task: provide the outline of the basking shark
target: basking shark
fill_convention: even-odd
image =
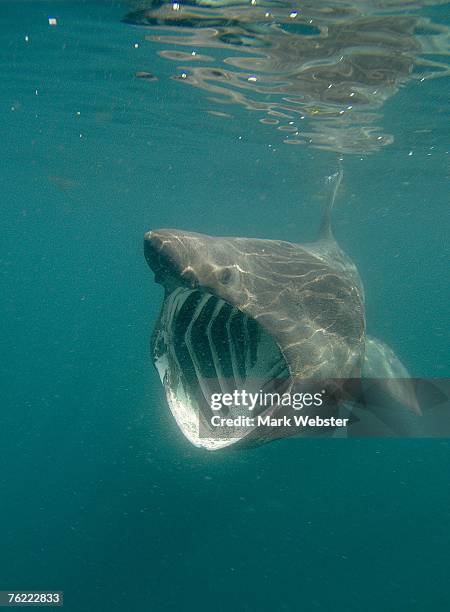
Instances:
[[[254,445],[291,434],[279,428],[267,431],[257,427],[234,430],[228,435],[219,437],[210,431],[211,395],[216,392],[225,393],[234,389],[261,390],[308,388],[319,383],[333,401],[332,410],[336,413],[354,399],[353,420],[355,431],[367,435],[374,417],[364,407],[364,384],[351,385],[351,391],[346,390],[346,382],[381,378],[383,393],[405,408],[408,415],[420,411],[407,371],[389,347],[377,339],[367,337],[363,285],[356,266],[336,243],[331,230],[331,213],[342,178],[342,170],[328,178],[330,194],[318,238],[314,243],[296,244],[285,241],[235,237],[217,237],[173,229],[154,230],[144,234],[145,256],[157,282],[163,286],[165,293],[160,314],[152,336],[152,357],[165,389],[167,401],[181,431],[194,445],[212,450],[233,446]]]

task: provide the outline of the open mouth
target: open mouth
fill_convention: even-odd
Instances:
[[[178,286],[174,287],[174,278],[172,274],[170,281],[171,289],[167,289],[161,312],[152,337],[152,351],[154,362],[164,386],[169,406],[183,434],[196,446],[214,450],[230,446],[250,435],[249,428],[232,427],[218,433],[211,423],[211,419],[216,413],[230,418],[242,413],[242,407],[230,406],[221,408],[219,413],[211,407],[213,394],[224,394],[244,390],[249,393],[281,391],[289,384],[289,368],[276,342],[257,322],[232,305],[204,289],[187,287],[180,277]],[[258,407],[252,411],[252,416],[258,415]]]

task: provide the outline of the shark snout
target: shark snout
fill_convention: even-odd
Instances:
[[[144,253],[148,264],[154,273],[156,282],[163,284],[166,277],[180,274],[176,264],[177,258],[177,253],[173,244],[173,240],[170,235],[166,230],[148,231],[144,236]]]
[[[170,230],[155,230],[147,232],[144,236],[144,244],[145,256],[151,268],[154,269],[154,265],[160,266],[164,259],[167,263],[171,262],[174,264],[178,259],[182,250],[182,246]]]
[[[176,278],[184,284],[191,287],[197,287],[199,283],[198,277],[193,266],[192,238],[190,238],[190,234],[181,231],[169,229],[163,229],[147,232],[144,237],[144,247],[146,260],[155,274],[155,281],[166,285],[166,279],[170,278],[175,280]]]
[[[155,230],[147,232],[144,236],[144,242],[146,250],[159,252],[163,249],[164,245],[170,242],[170,236],[167,230]]]
[[[163,241],[159,235],[155,232],[149,231],[144,236],[144,254],[148,264],[153,271],[156,272],[156,268],[160,268],[161,263],[160,258],[160,254]]]
[[[168,287],[183,285],[190,288],[202,288],[226,300],[233,302],[242,297],[236,293],[240,288],[239,282],[240,276],[236,266],[230,264],[230,254],[231,250],[228,239],[219,239],[197,233],[171,229],[162,229],[148,232],[145,236],[145,256],[149,265],[154,272],[156,282]]]

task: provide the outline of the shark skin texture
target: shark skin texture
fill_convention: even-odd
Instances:
[[[407,371],[390,347],[366,334],[364,290],[357,268],[335,241],[331,229],[331,213],[342,177],[342,170],[328,178],[331,192],[316,242],[297,244],[284,241],[236,237],[216,237],[174,229],[149,231],[144,238],[145,257],[155,276],[155,281],[163,286],[165,294],[159,318],[152,337],[152,357],[164,385],[169,406],[182,432],[194,445],[212,450],[228,447],[241,448],[299,434],[291,428],[248,427],[217,436],[209,425],[212,413],[210,399],[213,392],[231,392],[236,389],[294,392],[307,392],[320,387],[329,400],[320,415],[339,416],[344,411],[350,423],[344,436],[417,435],[419,405]],[[374,409],[368,410],[364,399],[365,379],[379,382],[375,387],[394,404],[388,418],[377,419]],[[306,427],[301,435],[343,435],[332,428],[319,432]],[[277,417],[287,416],[286,409],[278,404],[264,412]],[[311,409],[303,409],[302,414],[318,414]]]

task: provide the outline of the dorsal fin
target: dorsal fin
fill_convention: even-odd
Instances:
[[[330,196],[323,214],[323,217],[319,233],[319,239],[328,239],[332,240],[333,236],[331,228],[331,219],[333,206],[343,177],[343,169],[341,161],[339,159],[339,167],[336,172],[327,178],[327,181],[331,188]]]

